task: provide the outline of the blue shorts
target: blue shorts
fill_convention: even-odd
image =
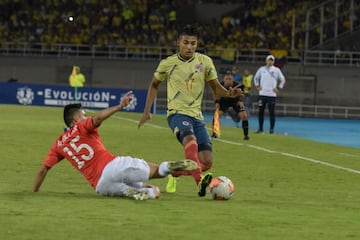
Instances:
[[[198,145],[210,145],[211,147],[211,139],[206,128],[204,120],[200,120],[183,114],[176,114],[178,113],[170,115],[167,119],[168,123],[168,124],[171,129],[181,144],[180,133],[187,130],[191,130],[195,133],[194,134],[196,137]]]

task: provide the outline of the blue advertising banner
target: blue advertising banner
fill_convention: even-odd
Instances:
[[[95,109],[101,109],[116,105],[120,102],[123,95],[129,91],[133,91],[132,102],[123,110],[134,112],[142,112],[144,108],[146,100],[147,90],[116,89],[106,88],[90,88],[86,87],[78,88],[75,95],[74,88],[65,86],[31,84],[6,82],[4,83],[0,83],[0,104],[16,104],[27,105],[50,106],[63,106],[68,104],[77,102],[81,103],[84,108]]]

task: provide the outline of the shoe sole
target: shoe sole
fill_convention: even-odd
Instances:
[[[198,168],[198,164],[194,161],[193,160],[189,160],[185,159],[187,160],[173,161],[168,163],[168,167],[171,172],[182,171],[189,171],[194,170]]]
[[[211,173],[209,173],[204,176],[199,184],[199,190],[198,194],[200,197],[204,197],[206,194],[206,190],[209,185],[211,182],[213,177]]]

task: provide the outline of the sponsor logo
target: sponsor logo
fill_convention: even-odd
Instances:
[[[44,105],[59,106],[64,106],[68,104],[74,103],[75,101],[81,103],[83,107],[100,108],[105,108],[109,107],[109,102],[112,100],[116,100],[117,96],[106,91],[99,91],[91,92],[87,91],[81,92],[80,91],[75,95],[73,91],[53,89],[54,88],[46,88],[42,90],[37,90],[36,95],[43,99]],[[35,96],[34,92],[31,88],[27,87],[23,87],[18,89],[17,94],[17,98],[20,104],[27,105],[32,104]],[[129,111],[130,110],[134,109],[137,104],[137,100],[129,107]]]
[[[184,121],[183,120],[182,125],[187,126],[189,126],[190,125],[188,121]]]
[[[135,109],[137,105],[137,97],[133,94],[130,95],[132,99],[130,103],[124,108],[126,111],[130,111]],[[122,94],[121,97],[120,102],[121,102],[125,94]]]
[[[31,88],[27,87],[21,87],[23,88],[18,88],[17,93],[17,99],[20,104],[27,105],[32,104],[32,102],[34,99],[34,93]]]
[[[196,65],[195,66],[195,72],[203,72],[204,67],[203,66],[202,64],[198,64]]]

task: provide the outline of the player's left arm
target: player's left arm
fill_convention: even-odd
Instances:
[[[284,76],[284,75],[278,67],[278,78],[280,82],[278,87],[281,89],[284,88],[286,81],[285,77]]]
[[[280,69],[278,69],[279,79],[280,80],[279,87],[281,90],[283,88],[286,82],[286,80]]]
[[[216,97],[225,97],[229,98],[237,97],[242,95],[242,93],[241,89],[233,88],[227,89],[219,82],[215,67],[213,62],[211,58],[208,57],[204,59],[205,61],[205,66],[207,66],[205,72],[205,79],[208,83],[212,89],[213,93]]]
[[[131,102],[132,98],[131,99],[132,91],[128,91],[123,97],[121,101],[118,105],[111,107],[107,108],[96,113],[92,118],[93,125],[96,127],[99,127],[104,120],[105,120],[118,111],[124,108]]]
[[[242,92],[240,88],[231,88],[228,90],[217,80],[219,79],[215,79],[208,81],[208,82],[212,90],[214,95],[217,96],[225,97],[229,98],[242,96]]]
[[[273,91],[278,94],[280,89],[283,89],[284,86],[286,81],[285,78],[280,69],[277,69],[278,75],[277,80],[278,78],[279,83],[277,83],[275,89],[274,87]]]

